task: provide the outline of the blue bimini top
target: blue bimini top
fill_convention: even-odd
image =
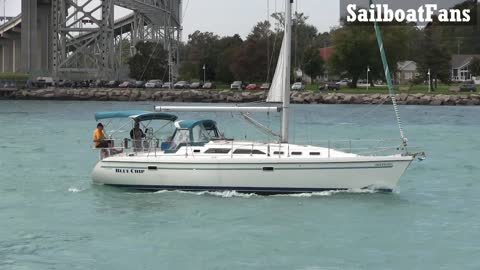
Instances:
[[[97,121],[106,119],[123,118],[129,118],[133,116],[138,116],[138,115],[150,113],[151,112],[145,111],[134,110],[130,110],[128,111],[121,111],[103,112],[99,112],[95,113],[95,120]]]
[[[165,120],[174,122],[175,121],[179,118],[178,117],[174,115],[166,113],[158,113],[154,112],[156,113],[146,113],[134,116],[131,118],[135,120],[133,121],[140,122],[154,120]]]

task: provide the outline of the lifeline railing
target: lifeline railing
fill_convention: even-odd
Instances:
[[[225,140],[220,144],[213,143],[209,148],[214,150],[225,149],[222,153],[215,152],[209,153],[205,153],[207,149],[203,148],[204,144],[194,144],[186,143],[169,150],[170,143],[157,139],[147,140],[141,140],[121,139],[123,140],[109,139],[109,147],[100,149],[100,159],[113,155],[134,156],[143,155],[156,157],[163,156],[184,156],[188,157],[203,156],[223,156],[231,158],[241,156],[245,157],[265,155],[269,157],[276,157],[295,156],[300,152],[300,156],[318,156],[324,158],[329,158],[337,156],[341,153],[353,154],[365,156],[372,156],[402,154],[407,155],[408,151],[412,151],[415,147],[404,148],[402,142],[397,139],[384,139],[378,140],[362,139],[340,140],[327,140],[309,141],[307,144],[300,141],[295,144],[290,144],[259,142],[252,143],[238,142],[231,140]],[[306,145],[323,148],[322,151],[311,149],[304,149],[294,145]]]

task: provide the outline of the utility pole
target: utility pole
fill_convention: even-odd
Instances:
[[[431,81],[431,71],[429,68],[428,73],[428,79],[429,89],[429,93],[430,93],[432,89],[430,88],[432,88]]]
[[[203,68],[204,78],[203,82],[205,85],[206,81],[206,66],[204,63]]]
[[[369,89],[369,84],[370,86],[369,81],[369,75],[370,69],[368,65],[367,68],[367,92]]]

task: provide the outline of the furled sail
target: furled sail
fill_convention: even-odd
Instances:
[[[287,41],[286,37],[284,37],[282,44],[280,53],[275,72],[268,96],[266,101],[274,103],[280,103],[284,101],[283,94],[284,96],[284,90],[287,86],[285,85],[286,79],[287,74],[286,73],[287,71],[285,67],[287,63],[288,54],[286,53]]]

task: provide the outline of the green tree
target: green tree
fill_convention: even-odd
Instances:
[[[302,13],[295,13],[292,20],[292,67],[297,68],[303,67],[308,60],[306,57],[307,48],[311,47],[317,38],[322,40],[318,42],[324,41],[325,36],[321,36],[319,37],[317,28],[312,25],[307,23],[309,17]],[[272,16],[276,22],[275,25],[275,30],[278,35],[283,35],[285,18],[284,17],[284,13],[273,13]]]
[[[236,52],[231,67],[235,79],[255,82],[259,82],[267,80],[267,76],[268,74],[270,57],[268,47],[271,43],[272,33],[270,29],[270,24],[268,21],[264,21],[257,24],[242,45]]]
[[[372,80],[381,79],[385,79],[383,65],[381,60],[373,24],[356,24],[344,23],[342,27],[334,30],[332,34],[333,43],[335,47],[335,52],[332,56],[330,65],[337,74],[344,74],[352,79],[352,87],[356,87],[359,78],[366,77],[367,66],[371,68],[370,77]],[[406,60],[409,50],[408,44],[409,38],[409,34],[412,33],[413,25],[402,24],[404,25],[383,25],[381,29],[387,58],[392,74],[396,71],[398,61]]]
[[[319,48],[315,46],[311,46],[306,50],[305,54],[305,58],[306,60],[304,64],[303,68],[306,74],[308,74],[313,80],[322,75],[324,71],[324,62],[320,54]]]
[[[237,52],[242,46],[243,42],[239,35],[235,35],[231,37],[225,37],[221,38],[218,42],[218,50],[219,52],[217,58],[217,62],[215,71],[216,75],[216,80],[222,82],[226,83],[230,83],[235,80],[235,76],[232,70],[232,64],[235,60],[235,56]]]
[[[444,45],[450,52],[457,54],[480,54],[480,27],[478,20],[480,17],[480,3],[475,0],[467,0],[454,6],[452,9],[464,10],[463,9],[477,10],[477,15],[472,14],[472,19],[477,21],[468,25],[462,24],[456,24],[440,22],[436,19],[432,24],[438,29],[436,30],[441,32]]]
[[[448,84],[451,79],[451,52],[448,48],[447,42],[443,38],[442,28],[434,24],[430,24],[423,30],[423,34],[418,43],[419,45],[416,59],[414,59],[417,63],[417,69],[420,75],[423,80],[429,80],[428,72],[430,71],[430,83],[435,89],[438,80]]]
[[[319,33],[315,38],[311,44],[313,45],[311,46],[315,46],[319,48],[329,47],[333,46],[332,40],[332,36],[330,32],[325,32],[323,33]]]
[[[137,52],[133,57],[131,57],[128,61],[130,72],[129,76],[137,80],[148,80],[162,78],[166,73],[168,69],[168,52],[163,49],[162,45],[157,43],[149,42],[138,42],[135,47]]]
[[[476,57],[475,56],[470,64],[470,70],[472,75],[475,76],[480,76],[480,58]]]
[[[211,32],[203,32],[197,31],[190,35],[189,36],[188,41],[182,54],[184,60],[180,72],[182,78],[189,80],[203,80],[203,67],[205,64],[206,70],[206,80],[216,80],[216,76],[215,69],[216,71],[218,53],[217,44],[219,40],[219,36]]]
[[[115,47],[115,50],[121,53],[117,54],[116,59],[116,61],[121,65],[127,65],[130,58],[130,40],[126,39],[121,39]]]

